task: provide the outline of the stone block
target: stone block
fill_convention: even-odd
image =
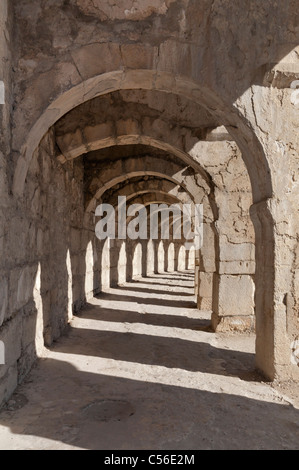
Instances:
[[[79,152],[84,153],[88,150],[83,140],[81,129],[76,129],[75,132],[56,137],[57,143],[61,151],[66,159],[71,159],[77,156]]]
[[[240,243],[242,244],[230,243],[228,242],[226,237],[220,237],[220,253],[219,257],[220,261],[244,261],[242,260],[249,261],[254,261],[255,257],[255,249],[254,244],[250,243]]]
[[[254,298],[255,286],[252,277],[247,275],[240,275],[236,276],[230,275],[219,275],[219,295],[218,314],[221,316],[254,316]]]
[[[222,274],[230,274],[234,275],[243,274],[254,275],[256,266],[254,261],[245,261],[242,260],[238,261],[223,261],[219,263],[219,273]]]
[[[121,52],[123,64],[126,68],[143,69],[151,69],[154,63],[155,59],[157,55],[157,48],[153,48],[144,44],[123,44],[121,47]]]
[[[0,341],[4,342],[5,350],[5,364],[9,367],[15,364],[21,355],[22,326],[22,319],[20,315],[19,315],[14,318],[5,324],[0,330]]]
[[[197,300],[197,307],[201,310],[212,310],[213,296],[213,279],[214,275],[215,274],[211,273],[200,272],[199,275],[199,280]]]
[[[112,70],[118,70],[121,64],[121,58],[119,45],[111,42],[112,43],[95,43],[84,46],[72,52],[72,56],[81,76],[85,79],[99,75]]]
[[[255,316],[217,316],[214,312],[212,315],[212,327],[214,331],[221,332],[243,332],[241,333],[250,332],[255,332]]]
[[[95,126],[86,126],[83,132],[85,140],[88,142],[88,150],[96,150],[99,148],[103,147],[111,142],[112,143],[115,137],[115,133],[113,124],[111,121],[109,122],[102,123]]]
[[[204,224],[203,229],[203,242],[200,254],[200,267],[201,271],[208,272],[212,273],[216,271],[215,252],[215,236],[212,227],[208,224]]]
[[[126,136],[131,135],[136,137],[140,135],[141,131],[140,132],[138,121],[133,119],[128,119],[126,120],[121,120],[117,121],[116,126],[116,132],[118,137],[121,136]]]
[[[11,271],[9,285],[10,285],[9,300],[9,311],[11,315],[26,305],[33,297],[33,293],[37,271],[37,266],[28,266],[23,268],[18,268]]]

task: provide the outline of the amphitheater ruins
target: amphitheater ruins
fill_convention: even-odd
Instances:
[[[183,331],[183,339],[157,343],[155,353],[145,340],[138,347],[148,355],[138,362],[138,354],[130,356],[122,342],[126,332],[99,336],[113,348],[105,357],[129,363],[157,364],[166,368],[162,375],[167,377],[167,370],[184,369],[185,362],[175,358],[182,341],[194,342],[194,353],[186,351],[199,371],[213,374],[227,356],[226,348],[214,352],[218,366],[201,357],[194,335],[206,334],[242,343],[242,338],[254,338],[254,372],[267,381],[299,381],[299,140],[299,29],[297,0],[92,0],[0,0],[0,361],[0,402],[4,406],[30,373],[38,358],[46,358],[72,327],[98,302],[99,319],[109,296],[112,307],[106,321],[121,322],[121,306],[118,321],[113,316],[127,286],[135,300],[137,311],[130,302],[125,323],[143,324],[142,336],[150,338],[152,325]],[[162,239],[160,222],[157,239],[98,239],[95,234],[97,205],[104,203],[116,207],[120,197],[126,197],[127,204],[143,205],[149,217],[151,204],[203,206],[203,242],[200,249],[186,249],[184,239]],[[76,355],[95,356],[86,347],[96,341],[91,325],[83,333]],[[139,333],[125,330],[133,345]],[[81,363],[80,369],[88,381],[89,368]],[[124,221],[125,228],[133,220],[129,214]],[[174,297],[172,311],[169,295],[172,287]],[[159,291],[165,282],[166,297]],[[106,398],[111,396],[107,385]]]

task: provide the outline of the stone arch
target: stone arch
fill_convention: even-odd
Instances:
[[[213,325],[215,329],[225,328],[232,323],[235,325],[239,325],[239,329],[251,329],[253,322],[253,301],[250,295],[254,290],[249,274],[238,268],[238,261],[223,261],[220,270],[216,265],[216,254],[219,250],[217,247],[218,239],[215,235],[215,228],[210,225],[214,222],[212,209],[208,210],[206,205],[212,201],[207,197],[205,200],[206,204],[204,213],[206,220],[204,227],[204,239],[210,241],[205,246],[197,263],[196,276],[200,281],[202,287],[196,292],[198,297],[198,307],[207,310],[214,310],[213,321]],[[140,181],[145,170],[147,170],[161,161],[151,157],[144,157],[144,160],[139,162],[140,172],[137,181],[133,182],[128,178],[126,185],[121,185],[121,189],[113,190],[113,185],[119,188],[118,179],[115,183],[113,177],[129,170],[131,166],[136,170],[138,166],[133,158],[127,160],[124,166],[121,160],[114,161],[111,167],[108,171],[105,165],[101,165],[101,170],[97,172],[97,177],[96,181],[92,183],[95,188],[101,187],[102,191],[107,189],[107,194],[112,193],[116,204],[116,196],[124,191],[127,196],[131,193],[129,200],[138,193],[143,193],[140,189]],[[226,302],[226,308],[220,310],[216,300],[212,301],[215,291],[216,282],[221,284],[221,288],[225,290],[222,286],[223,283],[228,282],[233,283],[239,280],[235,277],[226,277],[225,273],[234,275],[239,274],[248,287],[248,292],[246,306],[242,311],[242,315],[238,316],[239,306],[236,304],[233,312],[228,306]],[[180,175],[180,185],[183,178],[185,190],[194,188],[192,193],[201,193],[201,180],[195,179],[191,172],[187,172],[187,176],[183,175],[186,170],[180,171],[181,164],[166,162],[160,165],[160,169],[166,171],[171,175],[174,173]],[[156,189],[160,189],[160,182],[167,183],[170,187],[176,185],[171,181],[165,180],[160,176],[160,180],[156,182]],[[225,256],[232,256],[227,248],[221,259]],[[112,202],[106,196],[102,195],[103,202]],[[184,192],[189,199],[196,199],[193,194],[189,195]],[[219,220],[216,225],[223,230]],[[239,254],[241,264],[243,263],[242,258],[242,254]],[[227,232],[222,232],[224,240]],[[218,178],[218,190],[221,185]],[[105,180],[112,178],[107,184]],[[178,189],[176,194],[182,195]],[[244,185],[244,178],[240,183]],[[175,188],[182,188],[178,184]],[[139,200],[139,204],[145,201]],[[231,247],[235,250],[235,244]],[[230,168],[230,172],[235,168]],[[224,324],[219,325],[219,321]],[[159,202],[165,202],[163,199]],[[225,257],[224,260],[230,259]]]
[[[182,191],[182,187],[176,184],[172,181],[162,178],[155,178],[150,180],[150,190],[148,184],[148,179],[145,180],[141,178],[133,183],[130,181],[126,184],[120,188],[114,190],[112,195],[106,199],[104,194],[101,200],[109,203],[115,207],[118,203],[117,196],[125,196],[128,202],[132,197],[150,192],[163,194],[175,197],[183,203],[187,203],[191,204],[195,202],[191,195],[184,191]]]
[[[193,172],[186,171],[186,167],[167,161],[161,161],[161,159],[153,157],[146,157],[139,161],[132,159],[127,159],[124,163],[121,158],[114,163],[108,170],[105,166],[99,171],[97,171],[95,177],[90,179],[87,190],[88,196],[86,212],[93,211],[95,202],[100,199],[105,192],[114,186],[125,181],[138,177],[147,176],[152,176],[172,182],[177,186],[181,186],[187,194],[188,194],[199,203],[203,200],[205,193],[204,189],[198,185]],[[159,167],[159,171],[152,170]]]
[[[27,173],[31,159],[42,138],[52,125],[61,117],[72,109],[85,101],[104,94],[121,89],[153,89],[184,96],[199,103],[204,107],[217,114],[220,120],[225,116],[229,118],[229,131],[241,149],[243,158],[250,177],[254,204],[251,211],[256,233],[257,247],[257,268],[256,277],[258,288],[256,294],[257,328],[257,366],[271,378],[275,376],[276,367],[274,358],[276,349],[274,338],[278,332],[274,323],[274,312],[275,308],[274,293],[275,268],[274,263],[274,220],[273,215],[275,208],[271,206],[272,188],[272,177],[268,161],[264,152],[262,144],[253,130],[250,122],[241,112],[238,108],[227,104],[213,91],[201,86],[194,81],[181,76],[174,77],[172,73],[149,70],[131,70],[110,72],[91,78],[67,91],[53,101],[36,122],[29,133],[26,141],[22,147],[21,155],[18,160],[13,183],[13,191],[17,198],[22,196]]]
[[[114,91],[126,89],[144,89],[149,90],[153,89],[164,92],[185,96],[189,99],[197,102],[211,112],[216,112],[220,119],[228,116],[230,120],[229,130],[241,150],[251,181],[255,201],[271,197],[272,191],[271,176],[268,163],[259,140],[250,128],[250,124],[239,110],[223,102],[216,93],[183,76],[175,76],[168,72],[149,70],[139,70],[121,71],[117,70],[92,77],[68,90],[54,100],[42,113],[31,129],[23,146],[18,160],[13,183],[13,190],[16,195],[22,195],[30,162],[42,138],[57,121],[68,112],[88,100]]]
[[[172,272],[176,270],[177,262],[175,258],[176,252],[174,242],[170,240],[152,240],[150,237],[148,240],[134,241],[130,240],[125,243],[121,242],[120,246],[116,241],[117,259],[121,260],[121,249],[126,245],[128,250],[126,254],[128,263],[127,270],[127,279],[128,281],[141,276],[145,277],[151,274],[161,272]],[[141,204],[146,207],[153,203],[166,203],[170,204],[174,202],[173,200],[167,201],[156,199],[154,195],[150,195],[146,200],[137,196],[133,203],[137,204]],[[113,273],[111,278],[115,281],[110,285],[119,285],[119,280],[120,278],[118,273]],[[181,245],[183,240],[175,242],[177,246]],[[172,221],[169,226],[172,227]],[[185,265],[187,266],[187,261],[185,261]],[[128,218],[127,222],[131,219],[132,218]]]

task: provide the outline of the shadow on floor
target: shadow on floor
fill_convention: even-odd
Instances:
[[[123,310],[105,307],[98,307],[94,305],[87,304],[83,311],[79,312],[78,317],[82,317],[89,319],[97,320],[107,322],[115,322],[120,323],[122,322],[134,324],[135,323],[156,326],[185,329],[200,331],[212,332],[211,326],[211,322],[209,319],[199,318],[191,318],[181,315],[175,315],[148,313],[138,313],[137,311]]]
[[[189,371],[216,374],[217,375],[238,377],[244,380],[257,380],[254,371],[254,354],[232,350],[216,348],[205,342],[190,341],[184,339],[160,336],[112,331],[104,331],[81,328],[71,328],[63,343],[59,341],[55,347],[55,351],[65,354],[80,355],[104,358],[133,363],[159,366],[171,369],[180,369]]]
[[[167,274],[157,274],[154,276],[148,276],[144,279],[156,279],[174,280],[180,280],[188,282],[190,281],[194,281],[194,274],[192,275],[180,275],[182,274],[177,275],[176,273],[170,275],[170,272],[167,276]]]
[[[30,379],[21,386],[13,398],[15,403],[22,403],[23,407],[16,411],[2,410],[0,414],[0,424],[11,431],[6,440],[0,440],[0,448],[9,442],[8,448],[30,449],[56,449],[68,445],[90,450],[136,450],[141,449],[154,450],[182,450],[223,449],[227,450],[264,449],[297,449],[299,438],[299,412],[290,405],[278,404],[228,393],[216,393],[192,388],[194,384],[184,387],[150,382],[141,378],[138,380],[80,371],[67,362],[50,359],[45,359],[32,371]]]
[[[117,286],[111,293],[103,292],[96,296],[97,299],[102,299],[108,301],[129,302],[133,302],[146,305],[156,305],[165,307],[178,308],[196,308],[196,304],[195,301],[187,300],[178,300],[160,299],[141,297],[134,297],[130,292],[130,295],[123,295],[119,292],[128,290],[125,287],[121,288]],[[169,292],[168,294],[169,296],[174,295],[173,293]]]
[[[160,283],[159,278],[155,277],[157,278],[151,278],[151,281],[147,278],[143,278],[131,280],[130,283],[133,286],[137,286],[144,283],[145,282],[147,282],[148,286],[152,286],[155,287],[156,285],[161,286],[170,287],[174,288],[178,285],[174,282],[173,283],[169,282],[170,278],[168,280],[166,278],[164,283],[164,278],[161,278],[161,282]],[[182,285],[181,283],[179,286],[181,288],[194,289],[194,282],[190,281],[183,281],[186,282]],[[173,282],[174,281],[176,280],[172,278]]]
[[[174,292],[169,290],[160,290],[153,288],[153,286],[149,283],[146,285],[149,287],[139,287],[135,286],[131,287],[126,285],[124,286],[117,286],[117,290],[122,290],[130,292],[140,292],[146,294],[169,295],[175,295],[184,297],[188,297],[190,298],[195,295],[194,294],[193,292],[189,293],[179,291],[174,294]],[[142,284],[147,284],[143,280]],[[190,290],[192,289],[191,287]]]
[[[101,294],[94,304],[88,304],[74,321],[65,337],[59,339],[32,371],[0,415],[0,448],[58,449],[68,445],[84,449],[124,450],[145,449],[167,450],[218,449],[297,449],[299,414],[292,406],[272,403],[259,392],[258,399],[248,397],[256,387],[264,387],[254,369],[254,354],[215,346],[208,331],[210,322],[198,311],[199,318],[189,318],[186,308],[195,306],[194,302],[136,297],[120,295],[113,292]],[[132,310],[132,301],[139,305],[152,305],[155,313],[141,313]],[[114,301],[124,301],[123,310]],[[3,429],[10,429],[11,433],[3,433]],[[190,315],[197,315],[195,308]],[[171,286],[176,296],[175,286]]]

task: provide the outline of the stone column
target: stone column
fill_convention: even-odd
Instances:
[[[283,202],[271,199],[254,204],[251,209],[251,214],[256,229],[257,243],[256,261],[257,265],[256,290],[256,366],[271,379],[278,377],[281,381],[291,378],[299,379],[299,370],[298,363],[292,359],[292,346],[294,330],[288,328],[290,319],[293,313],[291,299],[293,295],[293,284],[292,261],[293,255],[292,248],[294,241],[284,228],[286,220],[291,216],[290,206],[286,198]]]
[[[253,331],[255,326],[254,307],[254,297],[255,287],[254,283],[255,265],[254,259],[255,249],[253,243],[243,243],[237,244],[229,243],[226,238],[220,237],[219,258],[217,263],[218,267],[218,271],[215,275],[214,280],[214,293],[212,322],[213,328],[219,331],[235,330],[240,331]]]
[[[212,310],[213,306],[213,291],[214,279],[216,268],[216,259],[215,252],[216,248],[215,237],[215,231],[210,223],[204,223],[203,228],[203,244],[196,262],[196,280],[195,282],[198,287],[197,292],[197,305],[200,310]]]
[[[114,239],[116,240],[111,240],[110,251],[110,286],[113,287],[117,286],[119,283],[119,262],[120,252],[122,244],[122,240]]]
[[[142,254],[142,271],[141,273],[142,277],[146,277],[147,275],[148,257],[148,249],[147,251],[148,240],[141,240]]]

